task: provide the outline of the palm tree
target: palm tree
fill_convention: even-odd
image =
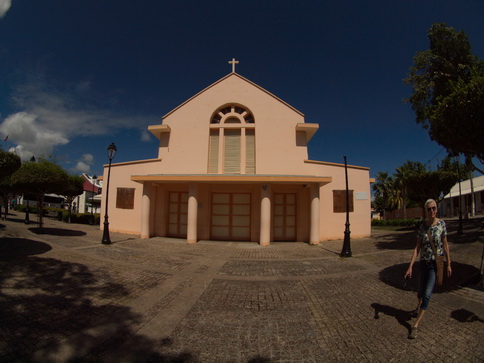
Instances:
[[[397,209],[401,209],[404,204],[404,195],[403,191],[402,182],[396,178],[392,178],[389,186],[388,193],[387,204],[387,208],[391,210]]]
[[[408,203],[409,199],[409,180],[413,177],[417,175],[422,175],[425,171],[425,167],[422,163],[418,162],[407,161],[401,166],[397,168],[394,175],[397,182],[397,186],[400,190],[401,196],[401,201],[400,206],[403,207],[404,213],[404,218],[406,218],[406,207]]]
[[[381,198],[382,202],[382,209],[384,209],[379,212],[383,212],[383,217],[385,220],[385,211],[388,207],[388,200],[391,193],[392,179],[387,172],[378,172],[376,176],[376,182],[373,186],[373,190],[375,193],[375,197]]]

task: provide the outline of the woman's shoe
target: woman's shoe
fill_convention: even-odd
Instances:
[[[418,308],[414,309],[414,310],[410,312],[410,316],[413,318],[416,318],[418,315],[420,309]]]
[[[418,329],[417,327],[413,327],[411,330],[410,334],[408,336],[409,339],[416,339],[418,334]]]

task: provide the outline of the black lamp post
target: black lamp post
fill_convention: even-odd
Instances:
[[[351,257],[352,255],[351,250],[350,239],[350,235],[349,210],[349,195],[348,180],[347,163],[346,156],[344,156],[345,168],[346,191],[346,219],[344,236],[344,240],[342,252],[341,251],[340,257]]]
[[[95,190],[95,182],[98,176],[94,175],[92,177],[92,189],[91,206],[91,225],[93,225],[95,224],[93,210],[94,207],[93,202]]]
[[[104,225],[104,229],[103,233],[102,244],[111,244],[109,233],[108,210],[109,183],[110,177],[110,172],[112,159],[114,158],[117,150],[115,145],[116,144],[112,143],[107,147],[109,163],[108,170],[108,176],[105,190],[106,190],[105,208]]]

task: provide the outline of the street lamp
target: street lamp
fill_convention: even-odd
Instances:
[[[93,209],[94,207],[93,203],[95,191],[95,182],[98,176],[94,175],[92,177],[92,189],[91,206],[91,225],[93,225],[95,224],[94,217]]]
[[[115,156],[117,150],[115,145],[116,144],[112,143],[107,147],[109,163],[108,170],[108,176],[105,190],[106,190],[105,208],[104,225],[104,229],[103,233],[102,244],[111,244],[109,233],[108,210],[109,183],[110,177],[111,164],[112,160]]]
[[[349,193],[348,182],[347,161],[346,156],[344,156],[345,168],[346,191],[346,219],[344,236],[344,240],[342,252],[341,251],[340,257],[351,257],[352,255],[351,250],[350,239],[350,235],[349,210]]]

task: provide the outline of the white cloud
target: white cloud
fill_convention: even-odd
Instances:
[[[148,142],[151,141],[150,131],[149,133],[148,130],[145,129],[141,131],[141,136],[140,140],[144,142]]]
[[[89,82],[80,82],[76,85],[68,85],[68,91],[53,89],[52,83],[48,86],[39,78],[34,77],[34,82],[15,87],[12,98],[18,108],[23,111],[8,116],[0,125],[0,133],[9,137],[9,141],[17,145],[15,149],[23,159],[27,159],[34,155],[38,157],[50,157],[56,146],[64,145],[74,138],[80,136],[98,136],[112,134],[123,129],[138,129],[146,125],[149,119],[139,116],[131,116],[114,112],[96,105],[96,98]],[[80,160],[85,163],[78,166],[79,170],[92,165],[84,160]],[[146,135],[142,134],[142,140],[146,141]]]
[[[83,173],[89,173],[91,167],[94,163],[94,158],[92,154],[83,154],[81,158],[77,163],[75,167],[71,170],[78,172]]]
[[[21,112],[8,116],[0,126],[0,133],[3,135],[8,135],[9,139],[18,144],[14,149],[23,160],[31,158],[32,156],[49,158],[55,146],[67,144],[69,141],[63,133],[55,131],[46,127],[39,121],[35,115],[24,112]]]
[[[82,156],[82,160],[87,163],[87,164],[92,165],[94,161],[94,158],[92,154],[83,154]]]
[[[85,163],[81,161],[79,161],[76,165],[76,167],[72,170],[82,173],[88,173],[90,170],[90,165],[88,165]]]
[[[43,123],[48,128],[62,133],[66,135],[83,136],[94,136],[107,134],[114,129],[126,128],[133,127],[132,120],[122,115],[118,115],[113,112],[97,107],[91,105],[85,99],[90,87],[86,87],[86,83],[80,83],[72,87],[74,90],[72,94],[58,90],[53,90],[51,85],[49,88],[38,81],[23,86],[17,87],[14,93],[13,98],[17,106],[32,114],[36,115]]]
[[[11,0],[0,0],[0,18],[4,17],[8,10],[10,9],[11,5]]]

